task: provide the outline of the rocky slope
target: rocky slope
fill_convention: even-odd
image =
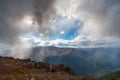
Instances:
[[[97,80],[91,77],[82,77],[75,75],[73,71],[70,68],[63,65],[53,65],[45,63],[32,61],[29,59],[19,60],[21,59],[16,59],[9,57],[0,57],[0,80]]]

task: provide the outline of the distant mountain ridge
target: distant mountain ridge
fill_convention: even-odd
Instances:
[[[62,64],[66,66],[69,66],[76,74],[86,76],[101,76],[110,72],[116,71],[116,70],[120,68],[120,63],[119,59],[120,53],[120,47],[105,47],[89,48],[77,48],[59,47],[49,46],[43,47],[44,46],[40,47],[34,47],[27,50],[30,50],[30,53],[18,53],[18,59],[20,55],[21,56],[24,56],[25,54],[25,59],[30,59],[34,61],[39,61],[46,62],[51,64],[55,64],[59,65]],[[0,55],[5,56],[12,56],[10,52],[10,50],[5,50],[2,48],[0,49],[2,50],[0,54]],[[16,52],[15,57],[17,54],[17,52],[18,52],[21,50],[17,51],[18,50],[14,51]],[[14,57],[14,54],[13,55]]]
[[[94,76],[97,75],[97,76],[105,74],[115,70],[120,67],[120,63],[119,59],[120,53],[120,48],[103,48],[105,47],[97,48],[62,48],[51,46],[49,47],[37,47],[33,48],[33,49],[30,56],[28,57],[35,61],[40,61],[47,62],[53,64],[63,64],[70,67],[76,74],[81,75],[88,75],[86,76],[90,75]]]

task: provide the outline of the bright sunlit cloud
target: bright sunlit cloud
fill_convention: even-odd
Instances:
[[[63,35],[66,33],[63,31],[61,31],[60,34]]]
[[[23,19],[23,23],[27,24],[28,25],[32,25],[33,23],[33,18],[30,16],[25,16]]]

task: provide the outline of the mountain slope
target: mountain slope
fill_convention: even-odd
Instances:
[[[96,80],[96,79],[89,77],[82,77],[75,75],[71,69],[70,68],[63,65],[53,65],[45,63],[32,61],[29,59],[19,60],[21,59],[14,59],[10,57],[0,57],[0,80]]]
[[[115,71],[117,72],[114,72],[110,74],[108,74],[100,78],[100,80],[120,80],[120,71]]]
[[[70,67],[70,69],[71,67],[73,71],[74,70],[76,74],[86,75],[92,73],[91,70],[93,66],[88,62],[84,59],[78,57],[78,56],[71,54],[68,54],[60,56],[48,57],[43,60],[43,61],[53,64],[63,64]]]
[[[19,54],[17,55],[22,55],[24,56],[25,54],[25,58],[29,58],[34,61],[40,61],[49,63],[54,64],[58,64],[58,65],[62,64],[70,67],[76,74],[86,76],[101,76],[108,73],[112,72],[119,68],[120,68],[120,62],[119,58],[120,54],[120,47],[116,48],[118,47],[110,48],[108,47],[91,48],[70,48],[66,47],[66,48],[50,46],[45,46],[47,47],[43,46],[45,47],[34,47],[33,46],[32,51],[30,47],[30,52],[26,54],[27,53],[18,53]],[[10,51],[9,50],[5,50],[4,53],[2,51],[1,53],[5,55],[2,56],[8,56],[10,55]],[[19,51],[17,50],[16,50],[16,53]],[[17,53],[16,55],[15,55],[16,57]]]
[[[104,47],[98,48],[61,48],[50,46],[52,47],[37,47],[33,48],[33,49],[30,56],[27,58],[30,58],[35,61],[41,61],[53,64],[63,64],[70,67],[75,73],[79,75],[90,76],[100,76],[115,70],[120,67],[120,63],[119,59],[120,53],[119,55],[120,49],[120,48],[102,48]]]

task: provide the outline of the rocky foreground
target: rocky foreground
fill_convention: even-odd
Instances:
[[[1,57],[0,55],[0,80],[98,80],[91,77],[82,77],[75,75],[73,71],[70,68],[63,65],[53,65],[46,63],[32,61],[29,59],[23,59],[25,60],[10,58],[12,57]]]

